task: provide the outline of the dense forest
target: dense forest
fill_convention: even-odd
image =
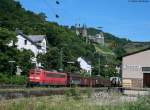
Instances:
[[[37,34],[43,34],[47,36],[48,43],[49,48],[47,53],[43,55],[39,54],[38,57],[38,61],[41,62],[43,67],[49,70],[59,70],[61,65],[63,67],[63,71],[70,72],[80,71],[78,63],[73,64],[69,64],[66,62],[75,61],[78,57],[82,57],[91,64],[93,68],[92,75],[97,75],[99,74],[105,77],[115,76],[116,74],[115,66],[121,62],[116,58],[125,54],[126,52],[123,47],[123,46],[131,41],[124,39],[119,38],[109,33],[104,32],[104,34],[106,45],[102,46],[97,44],[85,43],[85,40],[81,36],[77,36],[72,28],[67,28],[56,23],[48,21],[46,21],[46,15],[43,13],[36,14],[30,11],[24,9],[18,1],[10,0],[0,0],[0,74],[9,74],[11,70],[10,69],[11,65],[9,61],[13,60],[15,61],[13,70],[15,75],[15,66],[20,66],[22,70],[22,74],[26,75],[29,69],[34,67],[30,59],[33,57],[33,53],[29,50],[20,51],[14,46],[10,48],[7,44],[12,41],[16,41],[16,32],[15,34],[16,29],[22,30],[24,34],[28,35]],[[100,30],[93,28],[88,28],[88,34],[95,34],[100,32]],[[99,50],[105,51],[103,53],[96,51],[95,45]],[[108,51],[113,54],[104,54],[104,53]],[[62,60],[59,59],[62,54]]]

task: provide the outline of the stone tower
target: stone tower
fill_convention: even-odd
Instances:
[[[100,32],[101,38],[100,44],[101,43],[103,45],[105,45],[105,40],[103,32]]]
[[[87,28],[85,24],[84,24],[82,28],[82,32],[81,32],[83,37],[87,37],[88,36],[87,33]]]
[[[75,24],[75,32],[76,32],[76,34],[78,36],[80,35],[80,31],[79,31],[77,24]],[[80,26],[80,25],[79,25]],[[79,28],[80,28],[80,27]]]

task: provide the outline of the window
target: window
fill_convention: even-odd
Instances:
[[[43,47],[39,46],[38,45],[38,49],[41,49]]]
[[[27,40],[24,40],[24,45],[27,45]]]
[[[42,46],[45,46],[45,42],[44,43],[43,41]]]
[[[30,74],[34,74],[34,72],[30,72]]]
[[[150,71],[150,67],[142,67],[142,71]]]
[[[46,76],[49,77],[60,78],[64,78],[66,76],[64,74],[60,74],[52,73],[46,73]]]
[[[127,64],[123,66],[123,68],[128,70],[131,71],[137,71],[141,69],[141,66],[139,65],[129,65]]]
[[[29,72],[31,73],[29,74],[34,74],[39,75],[43,72],[37,70],[33,70]]]

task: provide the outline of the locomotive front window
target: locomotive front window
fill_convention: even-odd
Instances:
[[[30,74],[34,75],[32,74],[39,75],[40,75],[41,71],[32,70],[30,73]]]
[[[30,74],[34,74],[34,72],[30,72]]]
[[[40,75],[40,73],[38,72],[35,73],[38,75]]]

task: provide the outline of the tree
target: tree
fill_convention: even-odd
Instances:
[[[16,41],[17,39],[16,38],[16,34],[14,32],[7,30],[9,29],[3,28],[0,27],[0,45],[1,49],[0,47],[1,50],[5,45],[7,47],[10,42],[12,41]]]
[[[45,69],[50,70],[58,70],[59,68],[59,60],[60,56],[59,53],[59,49],[55,47],[51,47],[53,48],[50,48],[46,54],[39,54],[37,58],[38,58],[38,62],[40,62]]]
[[[45,21],[47,17],[45,14],[45,13],[42,12],[38,14],[43,21]]]
[[[27,75],[30,69],[33,68],[34,68],[35,65],[32,63],[32,59],[34,56],[33,52],[29,51],[31,50],[25,50],[25,49],[21,51],[18,50],[17,53],[16,64],[18,67],[19,65],[22,70],[22,74],[25,75]]]
[[[8,45],[11,41],[15,41],[16,40],[15,35],[15,33],[10,31],[9,30],[4,28],[0,28],[0,63],[1,61],[0,66],[0,71],[3,72],[7,73],[10,72],[10,63],[9,65],[8,61],[13,59],[14,61],[15,57],[16,49],[13,48],[8,46]]]
[[[126,54],[126,50],[125,52],[124,48],[120,47],[118,47],[114,49],[114,53],[115,53],[117,57],[121,57]]]

